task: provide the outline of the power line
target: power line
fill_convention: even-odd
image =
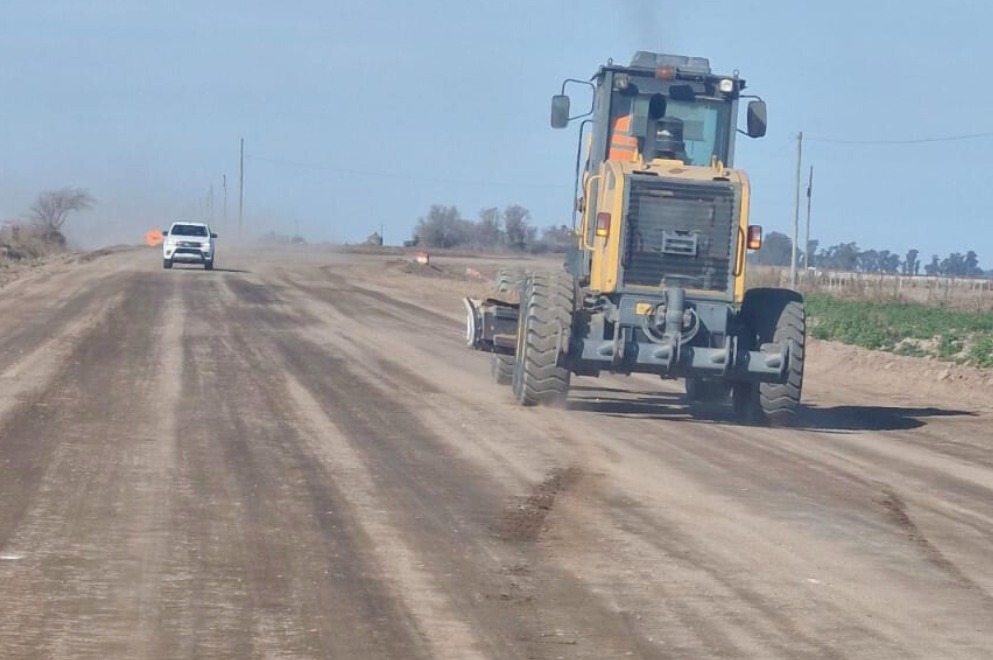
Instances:
[[[246,155],[245,159],[298,168],[333,172],[361,176],[373,176],[435,183],[500,187],[562,188],[567,186],[560,184],[503,182],[488,180],[454,179],[427,176],[398,172],[374,170],[366,170],[314,163],[251,155]]]
[[[806,139],[813,142],[856,145],[903,145],[959,141],[963,141],[989,138],[993,137],[993,132],[976,133],[938,137],[917,138],[888,140],[856,140],[831,138],[807,137]]]

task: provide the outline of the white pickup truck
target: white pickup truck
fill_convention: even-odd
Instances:
[[[174,262],[197,263],[202,263],[205,270],[213,270],[215,261],[216,242],[217,234],[213,232],[207,224],[191,222],[176,222],[167,230],[163,232],[164,237],[163,246],[163,268],[168,269],[172,268]]]

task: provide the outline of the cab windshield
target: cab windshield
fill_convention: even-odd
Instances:
[[[636,93],[612,93],[610,105],[610,124],[613,140],[619,129],[632,126],[630,119],[637,108],[647,109],[653,119],[672,118],[680,120],[687,164],[694,166],[709,166],[715,156],[727,165],[731,136],[729,132],[733,125],[730,115],[733,105],[725,100],[697,97],[691,100],[679,100],[668,95],[668,91],[660,82],[639,80]],[[651,159],[651,154],[645,154],[646,159]]]
[[[689,159],[688,165],[701,166],[709,166],[714,155],[723,161],[727,159],[722,143],[725,141],[721,127],[727,125],[726,117],[729,105],[725,102],[703,100],[699,99],[692,102],[677,101],[670,99],[666,106],[666,116],[676,118],[682,121],[686,155]]]

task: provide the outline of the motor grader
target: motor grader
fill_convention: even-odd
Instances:
[[[572,376],[645,373],[684,380],[690,402],[730,401],[741,420],[785,424],[795,415],[801,397],[805,339],[805,313],[803,297],[790,289],[745,289],[747,252],[761,247],[761,227],[749,223],[750,187],[746,173],[733,167],[735,139],[739,132],[756,139],[766,135],[766,105],[760,98],[743,94],[746,84],[738,75],[713,75],[707,59],[638,51],[628,67],[608,62],[588,81],[567,79],[552,100],[551,124],[556,129],[580,121],[576,166],[576,207],[573,224],[576,241],[560,272],[532,273],[518,282],[516,295],[466,300],[468,346],[492,353],[492,372],[496,382],[511,385],[515,399],[522,405],[554,404],[566,401]],[[587,84],[593,92],[588,112],[570,116],[568,85]],[[748,98],[746,131],[737,128],[738,104]]]

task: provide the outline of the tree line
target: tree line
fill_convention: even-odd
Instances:
[[[531,253],[564,252],[576,242],[572,230],[566,225],[548,226],[540,230],[532,220],[530,210],[514,203],[502,209],[491,207],[480,210],[474,220],[463,217],[456,206],[431,205],[428,213],[419,218],[407,246],[421,246],[429,248],[459,248],[471,250],[502,250]],[[918,249],[912,249],[903,254],[888,250],[862,249],[854,241],[821,248],[818,240],[812,240],[808,246],[809,256],[805,263],[805,251],[797,249],[797,265],[835,271],[956,277],[993,278],[993,271],[983,271],[976,251],[954,252],[944,257],[934,254],[927,262]],[[793,248],[791,237],[774,231],[766,235],[761,249],[749,257],[753,264],[789,267]]]
[[[934,254],[926,262],[918,249],[910,249],[903,255],[889,250],[861,249],[856,242],[841,243],[824,248],[820,247],[819,241],[813,240],[809,243],[807,266],[820,269],[853,272],[983,278],[988,277],[993,278],[993,271],[983,271],[976,251],[954,252],[944,257]],[[749,257],[752,263],[774,266],[789,266],[793,247],[791,238],[779,232],[770,232],[765,238],[761,249]],[[801,267],[805,264],[804,251],[797,249],[797,262]]]
[[[511,204],[502,209],[495,207],[485,208],[479,211],[475,219],[464,218],[456,206],[432,205],[426,215],[418,219],[412,238],[406,245],[433,248],[459,248],[473,250],[502,250],[533,253],[562,252],[575,243],[572,231],[567,225],[550,226],[540,229],[534,224],[529,210],[517,204]]]

